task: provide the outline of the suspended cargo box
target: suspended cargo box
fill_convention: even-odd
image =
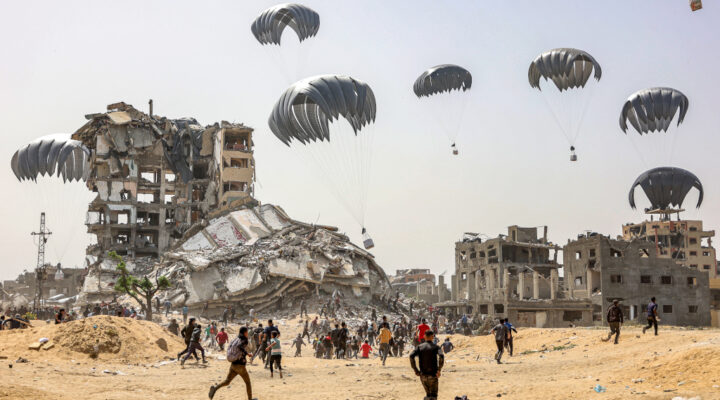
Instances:
[[[702,1],[700,0],[690,0],[690,4],[691,8],[692,11],[696,11],[702,9]]]

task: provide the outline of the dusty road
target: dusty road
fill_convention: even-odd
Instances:
[[[490,336],[469,338],[458,336],[452,337],[457,349],[446,356],[446,364],[440,383],[440,399],[450,399],[463,394],[472,400],[493,398],[524,399],[667,399],[698,396],[705,400],[720,398],[720,331],[662,328],[659,336],[642,335],[639,328],[626,327],[619,345],[601,342],[604,330],[581,328],[553,329],[521,329],[515,340],[516,354],[498,366],[492,359],[495,345]],[[207,368],[189,363],[184,370],[174,361],[158,366],[162,354],[173,355],[182,344],[169,338],[167,352],[159,352],[152,340],[160,333],[146,327],[138,340],[152,348],[152,356],[145,358],[138,343],[130,343],[118,354],[102,354],[97,360],[58,345],[50,351],[27,350],[28,339],[42,334],[52,336],[54,327],[39,327],[27,334],[0,332],[0,363],[0,398],[17,399],[89,400],[112,399],[206,399],[210,384],[221,381],[227,372],[228,362],[216,358],[220,353],[212,353]],[[284,321],[280,327],[283,332],[285,379],[270,379],[269,372],[257,364],[249,368],[255,396],[262,400],[325,399],[367,400],[372,399],[422,399],[424,394],[405,357],[389,359],[386,367],[381,367],[379,359],[359,360],[321,360],[310,357],[311,350],[305,346],[303,357],[294,358],[288,342],[300,327],[297,321]],[[237,379],[230,387],[219,391],[215,399],[243,399],[245,391],[241,380]],[[598,394],[592,388],[599,383],[607,392]],[[28,363],[14,363],[19,356],[28,359]],[[118,374],[108,374],[104,369]],[[125,338],[122,345],[131,340]]]

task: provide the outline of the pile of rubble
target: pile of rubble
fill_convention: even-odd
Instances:
[[[167,276],[174,285],[173,289],[160,293],[161,301],[170,300],[174,306],[187,305],[192,309],[206,304],[214,308],[232,304],[246,310],[253,309],[260,312],[269,308],[283,308],[299,303],[296,299],[335,293],[356,304],[369,304],[373,299],[390,293],[389,279],[369,253],[355,245],[335,228],[308,224],[293,220],[279,206],[265,205],[225,211],[206,222],[200,223],[190,229],[178,246],[165,254],[152,273]]]

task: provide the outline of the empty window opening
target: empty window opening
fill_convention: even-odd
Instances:
[[[610,276],[611,280],[611,283],[621,284],[622,282],[622,275],[612,275]]]
[[[695,277],[687,277],[687,282],[688,286],[695,286],[697,285],[697,281]]]
[[[193,167],[193,178],[196,179],[204,179],[208,177],[208,166],[205,164],[195,164]]]
[[[576,251],[575,255],[575,259],[578,260],[580,260],[582,257],[582,251]]]
[[[582,311],[564,311],[563,314],[563,321],[571,322],[572,321],[579,321],[583,319],[582,316]]]
[[[140,171],[140,178],[143,180],[153,183],[159,183],[160,181],[160,171],[150,170]]]
[[[671,305],[663,305],[663,313],[668,314],[672,313],[673,311],[673,306]]]
[[[115,237],[115,243],[120,244],[127,244],[129,241],[129,235],[127,234],[120,234]]]
[[[245,182],[228,182],[223,184],[223,190],[226,192],[233,191],[246,192],[249,185]]]
[[[470,253],[470,259],[475,259],[477,256],[476,252],[474,251]]]
[[[578,287],[578,286],[582,286],[582,277],[576,277],[574,281],[575,282],[575,286]]]
[[[695,251],[690,251],[690,256],[697,256],[697,252]]]
[[[710,265],[703,265],[703,269],[706,270],[710,270]]]
[[[652,277],[649,275],[641,275],[640,280],[641,283],[644,284],[652,284]]]
[[[143,203],[155,203],[155,197],[154,193],[138,193],[137,200],[138,202]]]
[[[710,252],[708,251],[703,251],[702,254],[705,257],[710,256]]]
[[[696,305],[689,305],[688,308],[688,312],[691,313],[697,313],[698,311],[698,306]]]
[[[641,258],[647,258],[649,257],[649,253],[647,249],[643,248],[639,249],[638,250],[638,256]]]
[[[176,175],[173,173],[166,173],[165,176],[165,181],[168,182],[175,182],[176,178]]]
[[[611,256],[615,258],[619,258],[622,257],[622,252],[618,250],[614,249],[611,249]]]
[[[503,314],[504,312],[504,305],[502,304],[494,304],[494,313],[497,314]]]
[[[693,231],[697,231],[697,227],[693,226],[689,228],[689,230],[695,232]]]
[[[464,273],[464,271],[461,275],[461,280],[465,281],[467,278],[467,273]]]
[[[690,264],[690,268],[697,269],[698,267],[698,265],[696,264]]]
[[[697,244],[697,238],[690,238],[689,241],[690,244]]]
[[[488,314],[488,305],[486,304],[484,304],[479,306],[479,310],[480,314]]]
[[[589,257],[596,257],[596,250],[594,249],[590,249],[589,252]]]
[[[164,196],[164,200],[166,204],[172,204],[175,197],[175,195],[173,194],[167,194]]]
[[[661,276],[661,284],[668,284],[668,285],[672,284],[672,276]]]

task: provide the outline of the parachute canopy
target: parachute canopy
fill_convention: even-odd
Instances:
[[[251,26],[252,33],[262,45],[269,44],[280,45],[282,33],[287,26],[294,30],[298,36],[300,42],[317,34],[320,24],[319,14],[306,6],[292,3],[287,3],[274,6],[263,11],[255,20]]]
[[[629,200],[630,206],[634,209],[636,208],[634,196],[635,188],[641,186],[651,204],[651,209],[665,210],[672,206],[680,208],[688,192],[694,187],[699,191],[698,201],[696,207],[699,208],[702,203],[704,191],[701,182],[694,174],[684,169],[673,167],[660,167],[646,171],[637,178],[631,187],[629,194]]]
[[[64,182],[76,180],[85,180],[88,169],[90,152],[80,141],[70,139],[70,135],[60,134],[42,137],[16,151],[11,160],[11,167],[18,180],[36,180],[39,174],[51,176],[57,171],[57,176],[62,176]]]
[[[558,48],[538,55],[530,65],[528,73],[528,77],[531,87],[541,90],[539,83],[541,77],[552,80],[558,89],[562,91],[572,88],[584,87],[588,80],[594,69],[594,76],[596,80],[600,80],[602,72],[599,63],[588,53],[581,50],[570,48]]]
[[[670,126],[672,120],[679,108],[678,126],[682,123],[687,112],[689,104],[688,98],[681,92],[675,89],[658,87],[641,90],[631,95],[624,104],[619,120],[620,126],[623,131],[627,133],[627,121],[629,121],[639,134],[648,133],[661,130],[666,132]]]
[[[376,110],[376,104],[373,90],[365,83],[354,79],[348,76],[334,75],[323,75],[302,80],[294,84],[285,91],[275,105],[268,122],[271,129],[275,136],[288,146],[293,139],[305,144],[313,140],[330,141],[329,123],[341,116],[345,117],[350,124],[355,134],[365,125],[375,120]]]
[[[417,97],[428,96],[444,92],[449,92],[453,90],[460,90],[465,91],[470,89],[472,85],[472,76],[470,72],[464,68],[456,65],[448,64],[443,64],[431,68],[421,74],[414,83],[413,89]]]

